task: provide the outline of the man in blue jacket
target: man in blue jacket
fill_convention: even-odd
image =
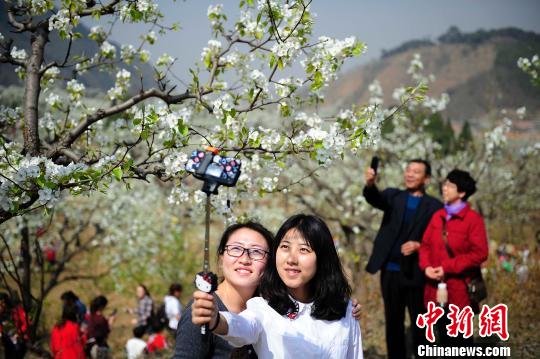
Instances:
[[[424,276],[418,266],[418,251],[423,234],[433,214],[443,206],[439,200],[425,193],[425,187],[429,181],[431,174],[431,167],[427,161],[420,159],[415,159],[408,162],[404,175],[405,190],[390,187],[380,192],[375,183],[376,179],[376,172],[371,168],[367,168],[365,178],[366,182],[363,193],[368,203],[384,212],[382,223],[374,242],[373,250],[366,268],[368,272],[374,274],[381,269],[381,288],[384,302],[386,338],[388,355],[389,359],[400,358],[406,358],[405,333],[404,323],[405,317],[405,308],[408,309],[413,337],[413,345],[412,352],[416,354],[418,345],[425,343],[424,333],[414,324],[418,315],[424,313],[423,296]]]

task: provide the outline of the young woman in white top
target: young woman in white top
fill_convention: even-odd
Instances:
[[[267,265],[260,284],[261,297],[256,297],[247,301],[247,309],[238,314],[227,312],[219,312],[212,296],[200,291],[194,293],[195,300],[193,305],[192,322],[199,325],[208,323],[211,330],[226,339],[234,346],[252,344],[259,358],[363,358],[360,328],[352,313],[352,305],[350,299],[351,289],[344,274],[330,231],[322,219],[311,215],[300,214],[291,217],[280,228],[270,251]]]

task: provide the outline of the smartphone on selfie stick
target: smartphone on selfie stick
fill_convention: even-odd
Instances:
[[[377,173],[379,162],[379,157],[377,156],[373,156],[371,160],[370,169],[371,167],[374,171],[376,175]]]

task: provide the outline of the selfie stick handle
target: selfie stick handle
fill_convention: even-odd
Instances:
[[[210,193],[207,193],[206,202],[206,209],[205,228],[205,232],[204,253],[203,272],[208,274],[209,266],[209,243],[210,221]],[[208,332],[208,324],[201,325],[201,334],[204,335]]]
[[[204,249],[204,253],[203,272],[207,273],[209,270],[209,258],[210,224],[210,212],[211,208],[210,193],[207,193],[206,202],[206,207],[205,230],[205,236]]]

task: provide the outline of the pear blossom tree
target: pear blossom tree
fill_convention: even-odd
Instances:
[[[183,167],[193,149],[210,145],[243,159],[243,173],[236,188],[220,192],[212,204],[216,210],[234,220],[228,203],[274,191],[275,184],[295,158],[306,160],[317,166],[327,166],[348,151],[366,146],[366,139],[378,136],[380,116],[375,105],[339,111],[321,118],[311,106],[324,101],[323,90],[337,75],[344,61],[365,51],[365,45],[352,37],[341,40],[327,37],[312,38],[313,16],[309,1],[240,0],[238,20],[228,20],[221,5],[210,5],[207,13],[213,36],[202,50],[200,62],[189,68],[188,84],[176,84],[172,67],[176,59],[167,54],[152,55],[147,49],[165,32],[178,30],[177,24],[165,24],[157,3],[151,0],[63,1],[4,0],[11,32],[0,34],[0,62],[11,65],[23,83],[24,98],[17,105],[0,108],[0,224],[4,229],[14,217],[27,216],[38,208],[50,212],[66,197],[107,191],[113,181],[130,188],[138,180],[153,186],[160,182],[170,182],[169,206],[202,204],[202,194],[194,190],[193,182]],[[42,261],[32,248],[30,235],[3,236],[7,245],[19,240],[23,266],[21,293],[26,313],[35,313],[31,289],[33,260]],[[117,21],[148,26],[148,31],[137,44],[124,44],[119,51],[110,38]],[[115,79],[115,85],[98,98],[90,96],[83,78],[107,72]],[[84,35],[96,43],[97,53],[75,53],[72,45]],[[93,26],[87,36],[78,31],[83,20],[110,19],[109,27]],[[51,41],[57,37],[67,46],[64,54],[55,60],[47,52]],[[144,80],[140,64],[153,66],[154,78]],[[411,87],[405,91],[412,98],[423,92],[421,88]],[[265,121],[258,115],[263,111],[272,112],[274,121]],[[302,76],[291,76],[291,67],[301,65]],[[18,45],[27,40],[28,52]]]
[[[317,121],[312,115],[297,112],[300,105],[322,101],[321,91],[336,75],[346,58],[362,54],[366,46],[351,37],[343,40],[321,37],[313,42],[311,35],[313,20],[308,1],[240,1],[240,18],[234,22],[228,21],[221,5],[210,6],[207,11],[213,36],[201,53],[201,62],[189,70],[191,82],[181,88],[173,83],[171,67],[175,59],[164,53],[152,63],[155,72],[154,87],[146,88],[136,83],[135,76],[125,68],[135,62],[150,63],[150,53],[141,47],[158,41],[156,33],[174,30],[174,25],[165,26],[157,4],[148,0],[99,2],[62,1],[56,8],[54,1],[6,1],[9,21],[13,31],[0,37],[0,61],[11,64],[24,82],[24,99],[19,107],[4,109],[0,159],[2,173],[0,189],[0,223],[39,207],[52,207],[66,191],[74,195],[95,190],[103,190],[111,180],[147,179],[152,176],[162,180],[173,180],[180,189],[185,176],[183,165],[192,149],[201,145],[212,145],[246,158],[257,154],[274,163],[301,153],[310,153],[313,159],[321,161],[329,154],[319,154],[318,148],[325,137],[352,138],[349,142],[335,150],[337,154],[360,145],[367,133],[366,126],[371,117],[368,111],[357,113],[346,124],[332,127],[333,120]],[[92,56],[72,53],[69,46],[63,61],[47,61],[46,50],[51,34],[55,32],[69,45],[82,36],[75,28],[83,18],[118,18],[125,23],[145,23],[151,29],[138,45],[122,45],[120,54],[108,39],[113,29],[93,28],[88,37],[97,43],[99,51]],[[99,71],[109,71],[117,81],[98,105],[85,98],[86,89],[79,77]],[[253,127],[251,113],[266,108],[278,111],[276,126]],[[30,34],[30,53],[16,47],[12,37]],[[298,63],[302,65],[304,77],[283,76],[288,67]],[[115,128],[114,136],[104,136],[104,128]],[[73,76],[62,75],[67,68]],[[65,89],[65,96],[55,89]]]

